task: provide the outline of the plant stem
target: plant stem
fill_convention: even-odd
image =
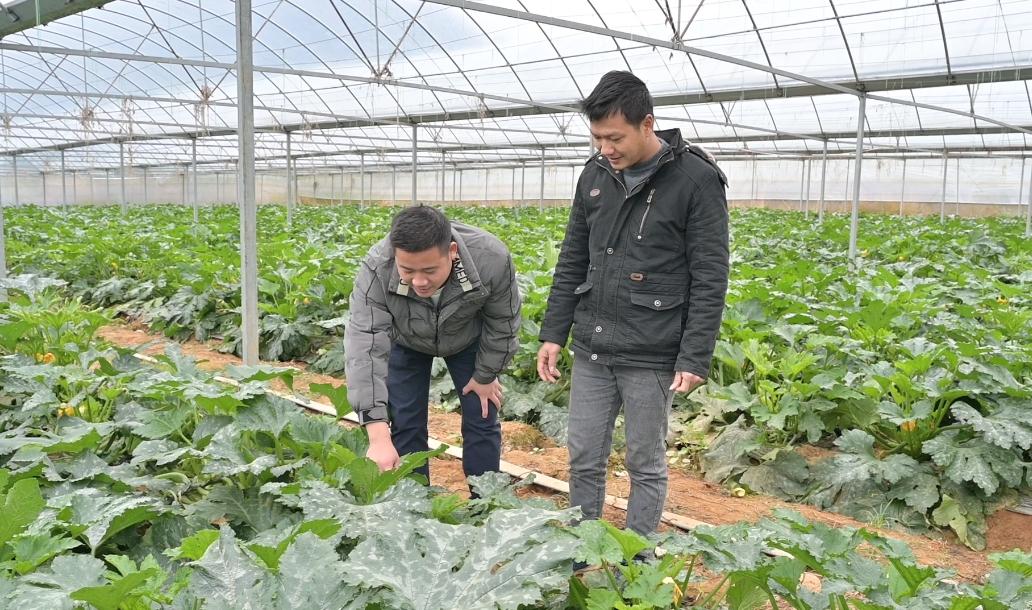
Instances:
[[[718,584],[707,596],[700,605],[703,607],[707,607],[711,601],[713,601],[716,595],[723,587],[730,577],[730,574],[724,576]]]

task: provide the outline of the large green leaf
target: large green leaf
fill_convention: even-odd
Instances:
[[[922,448],[944,471],[945,476],[956,483],[971,482],[977,485],[988,495],[993,495],[999,488],[1002,483],[1014,488],[1020,485],[1026,468],[1016,451],[1002,448],[978,438],[962,440],[957,430],[949,430],[923,443]]]
[[[365,610],[371,596],[346,583],[346,570],[332,542],[312,533],[302,533],[284,553],[279,563],[279,589],[276,597],[277,607],[283,610],[303,609],[310,610],[337,610],[346,609]]]
[[[984,549],[985,545],[983,518],[981,514],[948,494],[943,494],[941,503],[932,513],[932,521],[937,525],[951,528],[960,540],[966,545],[977,550]]]
[[[131,464],[135,465],[153,461],[155,465],[160,466],[176,462],[186,455],[195,456],[202,454],[189,446],[181,446],[174,441],[167,439],[153,440],[143,441],[134,449]]]
[[[896,483],[917,467],[917,462],[911,457],[900,454],[893,454],[879,460],[874,450],[874,438],[869,434],[861,430],[848,430],[835,443],[843,452],[833,458],[833,467],[828,482],[837,485],[845,485],[870,479],[887,482],[891,484]]]
[[[6,543],[36,520],[45,507],[45,502],[42,496],[37,479],[24,479],[13,484],[3,498],[2,513],[3,517],[0,521],[0,549]]]
[[[84,588],[103,585],[104,563],[98,559],[83,555],[64,555],[54,559],[49,570],[30,574],[22,578],[11,600],[9,607],[21,610],[72,610],[74,605],[70,596],[74,592]]]
[[[265,432],[276,438],[294,421],[304,416],[295,407],[284,400],[267,396],[256,400],[256,402],[238,411],[234,424],[238,431],[254,431]]]
[[[206,600],[205,608],[214,608],[238,610],[264,610],[271,606],[271,587],[268,582],[266,572],[240,548],[232,530],[224,525],[220,531],[219,539],[209,547],[201,559],[191,564],[195,569],[190,585],[190,591],[200,599]]]
[[[252,382],[266,382],[275,379],[281,380],[289,389],[293,390],[293,385],[295,370],[290,368],[286,368],[263,366],[239,366],[236,365],[225,368],[226,375],[243,383]]]
[[[146,439],[154,440],[167,438],[177,433],[188,419],[193,415],[190,410],[181,408],[174,408],[166,410],[157,410],[143,409],[139,414],[141,425],[133,429],[134,433]]]
[[[314,534],[321,539],[329,539],[335,537],[341,529],[341,523],[335,519],[324,519],[303,522],[295,526],[284,536],[278,540],[268,541],[264,540],[251,542],[247,546],[257,557],[263,561],[268,569],[275,571],[279,569],[281,559],[288,548],[299,536],[308,533]]]
[[[756,427],[747,425],[745,416],[738,418],[735,422],[725,427],[717,438],[702,455],[701,462],[707,481],[721,482],[744,471],[751,464],[749,453],[757,448],[760,432]]]
[[[72,593],[70,597],[76,600],[88,602],[98,610],[119,610],[135,590],[147,584],[148,580],[160,572],[156,568],[132,573],[117,579],[105,585],[82,588]]]
[[[34,570],[56,556],[68,550],[78,547],[81,543],[70,538],[54,536],[48,533],[37,533],[35,534],[24,534],[17,537],[10,542],[10,546],[14,559],[14,570],[20,574],[26,574]]]
[[[360,587],[387,587],[396,597],[399,608],[417,608],[421,610],[442,610],[456,608],[471,610],[512,610],[542,601],[546,595],[563,587],[568,573],[568,563],[575,555],[576,540],[554,527],[553,523],[570,520],[572,513],[526,508],[495,511],[480,529],[465,525],[448,525],[432,520],[387,524],[375,535],[359,543],[349,556],[346,565],[348,582]]]
[[[94,552],[107,540],[122,530],[153,519],[167,510],[166,506],[149,497],[130,495],[109,495],[98,489],[86,488],[50,502],[56,508],[66,508],[67,521],[84,527],[83,536]]]
[[[224,484],[215,487],[204,499],[191,506],[188,510],[190,521],[200,525],[213,523],[225,518],[237,526],[246,526],[256,532],[272,528],[285,519],[290,518],[292,514],[276,502],[274,496],[262,494],[252,489],[245,491],[234,485]]]
[[[398,467],[391,470],[381,472],[376,463],[367,458],[358,458],[343,466],[349,472],[349,487],[356,498],[360,503],[367,504],[371,503],[390,488],[429,460],[444,453],[447,447],[443,445],[434,450],[422,452],[416,452],[403,456]]]
[[[966,403],[955,403],[951,410],[958,421],[971,425],[974,430],[979,433],[985,441],[1003,449],[1010,449],[1016,447],[1027,450],[1032,448],[1032,418],[1030,418],[1027,404],[1022,406],[1011,403],[1005,403],[988,415],[983,415]]]
[[[183,539],[178,547],[166,551],[166,554],[173,558],[194,561],[201,559],[207,551],[210,546],[220,537],[220,531],[213,529],[203,529]]]
[[[805,460],[799,453],[786,448],[786,450],[777,450],[773,458],[758,465],[749,468],[741,475],[740,482],[754,491],[789,500],[796,500],[804,495],[812,483],[810,472]]]
[[[244,473],[260,475],[277,466],[277,459],[275,455],[269,454],[260,454],[253,457],[247,456],[239,446],[240,429],[235,424],[231,424],[222,428],[215,433],[203,454],[206,459],[204,467],[204,471],[211,474],[229,477]]]
[[[329,399],[336,410],[338,418],[342,418],[353,410],[348,400],[347,387],[344,383],[337,385],[316,383],[309,385],[309,390],[325,397]]]
[[[595,566],[604,564],[617,565],[623,560],[623,552],[619,543],[610,533],[608,529],[604,526],[602,521],[596,520],[587,520],[580,523],[572,532],[580,539],[580,545],[576,554],[576,559]]]
[[[372,504],[360,504],[349,494],[330,487],[321,481],[306,482],[297,495],[280,495],[279,503],[303,510],[305,518],[309,520],[336,519],[345,524],[344,534],[351,539],[363,538],[374,535],[387,523],[409,523],[431,514],[431,505],[428,488],[409,479],[402,479]]]

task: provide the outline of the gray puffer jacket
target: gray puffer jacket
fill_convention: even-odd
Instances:
[[[573,351],[599,364],[632,366],[689,372],[706,378],[722,318],[729,275],[729,236],[725,176],[708,154],[683,140],[678,129],[655,132],[670,145],[652,175],[628,193],[620,176],[600,154],[591,158],[580,176],[539,339],[564,345],[573,329]]]
[[[453,222],[453,239],[458,246],[459,258],[436,306],[430,298],[420,297],[402,283],[395,264],[394,251],[387,238],[373,246],[360,266],[350,298],[350,320],[345,329],[345,366],[350,402],[362,424],[388,420],[386,379],[392,342],[431,355],[446,357],[462,351],[480,338],[474,379],[481,383],[490,383],[506,368],[517,350],[521,302],[511,256],[506,247],[497,237],[481,229]]]

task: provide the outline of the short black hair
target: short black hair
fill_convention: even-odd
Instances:
[[[389,237],[392,247],[411,253],[422,252],[435,247],[444,252],[448,250],[452,241],[452,227],[446,216],[440,211],[432,207],[420,205],[406,208],[397,213],[393,218]]]
[[[589,96],[580,101],[579,107],[592,123],[620,113],[630,125],[640,125],[648,115],[653,113],[653,99],[644,82],[629,71],[610,71],[603,76]]]

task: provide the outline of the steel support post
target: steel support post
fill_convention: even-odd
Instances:
[[[255,195],[255,162],[253,76],[253,44],[251,0],[237,0],[235,4],[236,22],[238,126],[238,141],[237,194],[239,203],[241,240],[242,327],[243,359],[245,365],[254,366],[258,364],[259,346],[259,332],[257,275],[257,217]]]
[[[67,192],[65,153],[65,149],[61,149],[61,187],[62,191],[61,196],[61,201],[62,207],[66,212],[68,207]]]
[[[292,131],[286,131],[286,169],[287,191],[287,223],[288,227],[292,226],[294,207],[296,203],[296,184],[292,152]]]
[[[903,218],[903,202],[905,198],[906,192],[906,157],[903,157],[903,180],[900,181],[900,218]]]
[[[867,113],[867,95],[860,95],[860,115],[857,121],[857,166],[853,167],[852,190],[852,215],[849,225],[849,261],[857,261],[857,236],[860,226],[860,177],[861,171],[864,167],[864,123]]]
[[[824,219],[826,184],[827,156],[827,143],[826,139],[823,143],[820,196],[818,211],[818,223],[822,223]]]
[[[20,206],[19,180],[17,164],[17,155],[12,155],[13,182],[14,188],[14,206]]]
[[[193,221],[196,225],[199,221],[199,208],[198,185],[197,160],[197,138],[191,138],[191,151],[192,157],[191,172],[192,183],[191,196],[193,211]]]
[[[129,211],[129,202],[126,198],[126,143],[123,141],[119,141],[119,190],[120,191],[119,200],[122,206],[122,215],[125,216]]]
[[[544,205],[545,176],[545,150],[542,146],[541,153],[540,178],[539,201],[539,209],[543,209]]]
[[[417,201],[417,157],[418,135],[418,127],[414,123],[411,128],[412,143],[411,172],[411,205],[415,206]]]

